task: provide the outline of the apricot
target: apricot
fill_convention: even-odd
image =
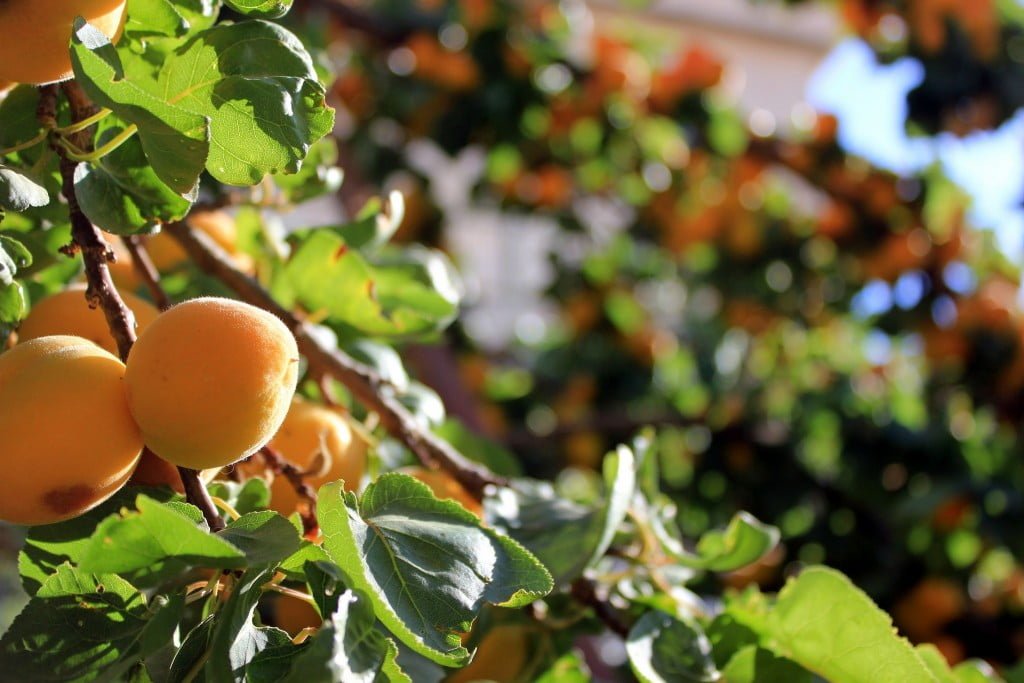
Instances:
[[[91,307],[85,297],[86,285],[78,284],[43,299],[34,305],[18,330],[19,340],[24,341],[46,336],[63,334],[82,337],[96,344],[110,353],[117,354],[117,344],[110,332],[103,310]],[[135,315],[138,333],[143,331],[159,316],[159,311],[150,303],[126,291],[121,297]]]
[[[306,472],[316,463],[318,456],[322,457],[322,469],[309,477],[308,482],[314,489],[331,481],[344,480],[346,489],[356,491],[365,468],[365,451],[354,444],[352,432],[345,419],[330,409],[296,396],[280,428],[269,444],[280,452],[283,457]],[[271,486],[271,508],[287,517],[295,510],[300,498],[292,485],[284,476],[277,476]]]
[[[528,662],[529,642],[529,629],[521,624],[505,624],[496,626],[486,633],[477,648],[472,661],[468,666],[453,673],[445,679],[446,683],[468,683],[472,681],[494,681],[498,683],[511,683],[517,680]]]
[[[42,84],[65,80],[73,75],[69,47],[75,18],[80,15],[114,41],[121,34],[126,14],[126,0],[6,0],[0,3],[0,62],[0,80],[32,84]]]
[[[438,470],[431,470],[415,467],[401,469],[401,472],[417,479],[430,487],[436,497],[440,499],[450,499],[460,504],[479,518],[483,517],[483,511],[481,503],[471,496],[459,482],[446,472]]]
[[[189,215],[187,220],[191,226],[209,237],[235,260],[236,264],[247,270],[252,263],[248,256],[239,252],[237,245],[237,226],[232,216],[223,211],[214,210],[210,211],[198,211]],[[179,266],[188,259],[186,252],[172,237],[165,233],[159,233],[147,239],[145,245],[155,267],[161,271],[169,271]]]
[[[174,465],[197,469],[223,467],[249,455],[268,442],[284,420],[297,384],[299,357],[295,339],[285,325],[274,316],[251,305],[228,299],[208,297],[190,300],[165,311],[140,335],[128,358],[125,378],[129,408],[140,428],[147,448]]]
[[[112,496],[128,479],[142,451],[142,437],[130,415],[123,389],[124,365],[117,358],[86,339],[72,336],[48,336],[23,343],[0,355],[0,434],[4,434],[3,475],[0,479],[0,519],[17,524],[34,525],[52,523],[78,516]]]
[[[305,628],[317,628],[321,626],[324,620],[315,607],[304,600],[288,596],[281,596],[273,605],[274,624],[294,637]]]

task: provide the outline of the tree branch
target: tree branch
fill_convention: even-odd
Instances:
[[[91,307],[101,307],[122,361],[126,361],[136,339],[134,315],[121,298],[110,275],[108,263],[114,259],[113,252],[105,241],[100,230],[92,224],[79,205],[75,189],[74,176],[78,163],[67,156],[62,146],[50,143],[60,159],[59,166],[62,178],[62,193],[67,201],[73,242],[66,250],[69,255],[81,250],[87,281],[86,297]],[[212,531],[223,529],[225,525],[210,496],[195,470],[178,467],[188,502],[199,507]],[[73,122],[84,120],[93,114],[95,109],[77,83],[69,81],[60,86],[71,108]],[[56,127],[58,85],[40,86],[40,99],[37,111],[38,118],[46,128]],[[71,141],[80,149],[89,150],[92,143],[91,133],[87,129],[73,135]]]
[[[381,423],[390,434],[408,447],[424,466],[443,469],[454,477],[468,492],[479,500],[488,485],[504,485],[507,480],[468,460],[443,440],[423,429],[399,400],[396,389],[371,368],[357,361],[338,349],[325,346],[298,317],[278,304],[256,280],[236,268],[227,255],[206,236],[193,230],[184,222],[167,224],[164,229],[178,241],[199,268],[219,279],[247,302],[270,312],[282,320],[295,336],[300,349],[314,373],[329,374],[345,385],[358,401],[379,415]]]
[[[308,508],[305,513],[299,513],[302,519],[304,532],[307,536],[316,532],[319,526],[316,514],[317,494],[304,478],[304,473],[296,466],[268,445],[261,448],[260,453],[268,467],[277,475],[285,477],[298,495],[306,502]]]
[[[582,604],[591,607],[599,619],[612,631],[624,639],[628,636],[630,627],[623,619],[621,614],[606,600],[598,596],[595,582],[585,578],[578,578],[571,584],[571,594],[573,598]]]
[[[160,283],[160,276],[139,236],[135,235],[122,236],[122,241],[132,260],[134,270],[141,277],[158,308],[163,311],[169,308],[171,304],[170,300]]]

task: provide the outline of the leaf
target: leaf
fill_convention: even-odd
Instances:
[[[68,682],[94,680],[98,675],[116,664],[130,651],[146,624],[147,610],[145,597],[128,582],[116,575],[93,576],[64,564],[46,580],[0,641],[0,672],[16,673],[19,680]]]
[[[200,683],[205,680],[202,674],[202,667],[209,651],[215,620],[215,616],[211,615],[193,628],[184,638],[180,647],[173,657],[167,678],[167,683],[182,683],[186,681]],[[194,671],[200,672],[197,676]]]
[[[302,540],[296,528],[286,519],[274,511],[264,510],[243,515],[232,522],[217,536],[245,553],[250,566],[277,564],[299,550]]]
[[[76,21],[71,51],[75,77],[95,104],[109,108],[121,119],[137,126],[140,143],[153,171],[166,185],[185,198],[193,195],[209,152],[210,136],[209,121],[202,115],[171,103],[154,94],[159,91],[156,83],[145,83],[138,79],[126,79],[121,58],[139,60],[139,56],[115,50],[105,35],[97,29],[80,21]]]
[[[478,519],[455,502],[437,500],[427,486],[406,475],[388,473],[369,485],[359,501],[335,482],[320,489],[318,511],[324,535],[323,548],[347,575],[350,587],[368,594],[378,619],[411,649],[438,663],[460,667],[468,661],[469,652],[461,646],[460,634],[468,630],[485,604],[513,607],[523,606],[552,590],[551,576],[533,556],[513,540],[481,526]]]
[[[330,683],[341,680],[347,683],[412,682],[410,678],[402,672],[396,661],[398,650],[394,643],[375,628],[373,606],[365,595],[348,590],[339,596],[336,609],[302,653],[294,659],[288,675],[280,683]]]
[[[600,504],[585,506],[563,498],[547,483],[523,480],[514,482],[512,487],[500,489],[484,502],[488,522],[503,530],[537,556],[553,575],[558,586],[566,586],[581,575],[586,568],[605,554],[625,516],[635,488],[634,458],[629,448],[621,446],[604,460],[606,497]]]
[[[453,265],[441,252],[417,247],[408,247],[377,265],[372,264],[334,230],[322,229],[296,232],[291,237],[294,247],[291,257],[279,274],[275,289],[287,292],[307,309],[326,313],[329,322],[341,331],[352,330],[360,334],[351,336],[412,337],[441,330],[454,318],[461,295],[461,287]]]
[[[298,171],[311,145],[333,129],[334,111],[325,104],[325,91],[317,80],[311,59],[299,39],[282,27],[262,21],[247,21],[235,24],[220,24],[198,33],[165,62],[159,76],[158,92],[165,93],[169,104],[210,119],[210,143],[206,168],[218,181],[235,185],[255,185],[268,173]]]
[[[499,444],[470,430],[461,421],[450,418],[434,430],[436,434],[453,446],[456,450],[472,460],[481,463],[497,474],[508,477],[522,476],[522,471],[519,462],[515,455]]]
[[[32,264],[32,255],[21,242],[5,235],[0,235],[0,284],[7,285],[13,284],[14,275],[20,270]]]
[[[136,503],[138,511],[127,511],[107,517],[97,528],[80,560],[80,566],[87,571],[100,572],[124,572],[152,566],[170,560],[188,564],[222,568],[235,568],[245,566],[245,556],[243,552],[218,536],[210,533],[183,514],[144,495],[139,495]]]
[[[552,664],[550,668],[536,679],[535,683],[589,683],[594,679],[588,669],[581,653],[574,650],[563,655]]]
[[[92,222],[109,232],[123,235],[153,232],[161,223],[179,220],[188,213],[192,203],[163,182],[153,170],[138,138],[132,138],[94,164],[81,163],[77,166],[74,178],[77,198],[83,210]],[[124,130],[124,125],[111,116],[99,124],[97,143],[101,144]]]
[[[0,325],[0,329],[11,327],[22,319],[28,314],[29,308],[23,285],[16,281],[8,285],[0,285]],[[9,334],[11,330],[6,332]]]
[[[813,679],[812,675],[793,662],[777,656],[768,650],[751,645],[743,648],[736,653],[722,671],[723,678],[730,683],[812,683]]]
[[[264,18],[277,18],[286,14],[291,7],[293,0],[224,0],[229,7],[242,14],[253,17]]]
[[[719,674],[711,657],[711,644],[698,625],[677,619],[666,613],[656,610],[645,613],[630,630],[626,643],[627,653],[632,670],[643,683],[690,682],[711,682],[719,680]]]
[[[149,36],[153,35],[168,36],[180,36],[188,30],[189,24],[169,0],[128,0],[128,6],[127,17],[124,28],[124,32],[129,35]]]
[[[27,176],[7,167],[0,165],[0,208],[16,211],[24,211],[33,207],[46,206],[50,201],[48,192],[44,187]]]
[[[734,516],[724,531],[714,530],[703,535],[697,545],[696,554],[687,553],[678,542],[664,533],[664,527],[655,527],[664,549],[670,553],[679,563],[689,567],[719,572],[730,571],[752,564],[772,550],[779,542],[779,531],[774,527],[762,523],[748,513],[741,511]]]
[[[101,505],[78,517],[60,523],[31,527],[18,557],[18,566],[23,587],[29,595],[34,595],[42,584],[64,563],[79,564],[89,547],[91,538],[101,521],[125,506],[134,506],[139,490],[133,487],[125,487]]]
[[[981,660],[970,660],[962,662],[955,667],[951,668],[944,655],[933,645],[929,643],[919,645],[915,648],[922,661],[939,683],[1001,683],[1003,679],[992,670],[991,666]]]
[[[327,554],[320,546],[307,541],[303,541],[299,549],[280,564],[279,570],[285,573],[289,579],[296,580],[306,580],[306,569],[307,563],[325,562],[330,560]]]
[[[405,213],[404,197],[400,192],[394,191],[389,194],[386,204],[378,197],[371,198],[356,215],[356,220],[341,229],[341,235],[349,246],[364,252],[374,252],[387,243],[397,231],[401,224]]]
[[[258,477],[254,477],[241,482],[215,480],[208,485],[209,493],[224,500],[237,511],[244,515],[250,512],[254,512],[266,509],[269,505],[270,497],[269,487],[264,479]]]
[[[896,634],[889,616],[879,608],[845,576],[829,568],[815,567],[806,570],[785,584],[768,616],[767,630],[771,637],[773,650],[834,683],[879,683],[913,681],[936,681],[910,644]]]
[[[275,570],[271,567],[246,572],[235,584],[230,597],[217,613],[208,647],[211,654],[204,668],[207,680],[222,683],[230,681],[241,682],[245,680],[245,668],[259,652],[269,647],[281,645],[290,642],[290,637],[280,629],[256,627],[252,621],[256,606],[262,594],[262,587],[273,577]]]

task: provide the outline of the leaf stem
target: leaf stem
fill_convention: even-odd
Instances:
[[[8,148],[0,149],[0,156],[6,156],[29,148],[37,145],[46,140],[49,133],[49,130],[42,130],[41,132],[31,139],[14,145]]]
[[[215,496],[211,496],[211,499],[215,505],[229,516],[233,520],[238,520],[241,516],[237,510],[226,501],[219,497]]]
[[[107,108],[102,108],[94,114],[86,118],[63,127],[58,127],[53,130],[58,133],[64,135],[73,134],[82,131],[105,118],[113,112]]]
[[[58,144],[64,149],[67,156],[75,161],[91,163],[99,160],[114,151],[132,137],[138,130],[136,124],[131,124],[104,144],[90,152],[85,152],[64,138],[59,136],[55,138]]]

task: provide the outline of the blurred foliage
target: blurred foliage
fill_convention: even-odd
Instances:
[[[785,133],[753,132],[718,86],[727,66],[699,44],[664,44],[628,22],[596,25],[583,3],[513,3],[476,0],[383,0],[369,4],[309,4],[296,19],[339,65],[333,90],[342,126],[343,195],[365,185],[401,189],[406,211],[396,238],[445,245],[446,208],[436,201],[437,178],[412,164],[405,150],[425,139],[452,156],[471,148],[486,151],[486,163],[473,189],[473,204],[513,214],[546,216],[559,226],[548,298],[561,314],[541,331],[497,351],[482,349],[466,331],[449,334],[469,408],[439,387],[451,412],[516,452],[531,475],[551,476],[564,467],[595,468],[605,450],[645,423],[658,423],[662,475],[678,506],[677,522],[689,537],[723,525],[741,508],[782,528],[783,545],[753,568],[717,575],[720,586],[778,588],[792,564],[825,562],[840,569],[895,615],[897,625],[916,641],[933,642],[953,663],[971,655],[1006,665],[1024,654],[1024,476],[1019,426],[1024,415],[1024,320],[1018,307],[1019,269],[996,249],[992,235],[975,231],[965,220],[966,199],[938,170],[901,178],[848,154],[836,141],[837,121],[808,111]],[[908,55],[925,65],[925,79],[910,96],[910,126],[928,133],[992,128],[1016,111],[1020,95],[1021,11],[1013,2],[936,0],[846,0],[838,5],[846,21],[885,61]],[[594,214],[621,217],[619,229],[598,229]]]

